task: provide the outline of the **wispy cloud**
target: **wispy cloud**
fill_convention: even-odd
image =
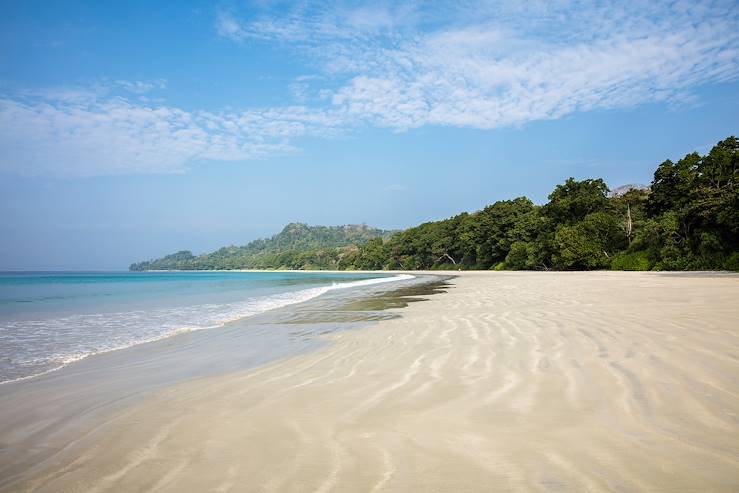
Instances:
[[[285,44],[304,53],[323,71],[345,81],[332,95],[334,108],[378,126],[404,129],[427,125],[447,125],[489,129],[560,117],[574,112],[628,107],[657,101],[671,104],[695,101],[691,90],[703,84],[735,80],[739,74],[739,11],[733,2],[574,2],[492,2],[471,8],[466,4],[445,4],[422,10],[410,8],[403,12],[390,12],[386,6],[372,8],[361,5],[354,10],[320,9],[300,9],[269,20],[261,18],[240,25],[245,36]]]
[[[240,41],[250,36],[249,33],[245,30],[235,17],[229,11],[223,11],[217,16],[216,25],[216,32],[223,37],[235,41]]]
[[[261,10],[252,5],[248,10],[251,18],[243,21],[231,10],[220,11],[216,18],[216,31],[220,36],[235,41],[251,40],[258,41],[277,41],[318,45],[325,45],[334,41],[368,40],[379,37],[393,35],[397,29],[414,23],[417,18],[417,8],[413,2],[400,5],[392,5],[379,2],[370,2],[349,7],[318,2],[294,2],[285,10],[285,4],[263,5]]]
[[[215,16],[215,34],[226,40],[288,51],[311,66],[316,72],[294,79],[286,89],[293,96],[286,106],[225,111],[216,109],[188,110],[146,100],[142,95],[153,90],[164,96],[167,81],[110,81],[83,88],[57,89],[0,95],[0,169],[29,174],[83,175],[180,172],[198,161],[242,161],[294,150],[298,136],[330,137],[360,125],[373,125],[399,131],[430,125],[490,129],[558,118],[578,112],[631,107],[647,103],[663,103],[670,107],[696,103],[695,89],[703,85],[737,80],[739,74],[739,12],[734,1],[656,2],[639,0],[594,2],[574,0],[570,1],[423,3],[363,3],[340,7],[302,2],[250,8],[249,12],[224,11]]]
[[[115,81],[115,84],[127,91],[132,93],[141,94],[147,93],[153,90],[166,88],[167,81],[163,79],[155,79],[157,80],[143,81],[133,81],[119,80]]]
[[[163,173],[183,172],[189,164],[202,161],[241,161],[294,151],[292,140],[305,135],[330,136],[337,122],[329,115],[318,114],[302,106],[217,113],[205,111],[191,112],[167,105],[150,105],[118,96],[101,96],[95,93],[67,91],[17,98],[0,98],[0,148],[4,149],[0,162],[0,169],[25,175],[70,176]]]

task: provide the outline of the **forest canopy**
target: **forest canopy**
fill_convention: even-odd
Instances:
[[[496,202],[477,212],[465,213],[443,220],[425,223],[396,233],[360,226],[320,227],[292,224],[270,239],[255,241],[243,247],[227,247],[199,257],[185,250],[157,260],[130,265],[131,270],[176,269],[235,269],[239,268],[368,270],[393,269],[413,270],[434,269],[588,270],[595,269],[634,270],[739,270],[739,138],[730,137],[718,143],[705,157],[693,152],[676,162],[666,160],[657,167],[649,187],[627,187],[611,192],[603,179],[567,180],[552,191],[546,204],[537,205],[525,196]]]

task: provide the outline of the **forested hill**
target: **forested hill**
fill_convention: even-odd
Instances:
[[[393,232],[370,227],[366,225],[322,226],[311,226],[300,223],[290,223],[279,233],[267,239],[259,239],[251,242],[244,246],[234,246],[224,247],[212,253],[195,256],[189,251],[182,251],[154,260],[135,263],[130,266],[131,271],[156,270],[188,270],[262,268],[289,268],[297,264],[304,269],[313,266],[302,254],[306,252],[314,252],[355,246],[376,238],[388,238]]]
[[[546,204],[537,205],[525,197],[499,201],[473,213],[463,213],[448,219],[427,223],[390,235],[383,231],[354,226],[327,228],[290,225],[272,239],[253,242],[245,247],[224,248],[212,254],[196,257],[189,252],[181,252],[161,260],[131,265],[132,270],[170,269],[290,268],[295,269],[485,269],[574,270],[597,269],[642,270],[703,270],[720,269],[739,270],[739,139],[730,137],[718,143],[705,157],[693,152],[676,162],[668,160],[658,165],[650,186],[626,185],[611,191],[603,179],[569,180],[553,189]]]

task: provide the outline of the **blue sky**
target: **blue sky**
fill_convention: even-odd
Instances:
[[[291,220],[325,225],[363,222],[383,228],[403,228],[523,194],[541,203],[554,186],[569,177],[603,177],[613,187],[628,183],[649,183],[654,168],[666,158],[676,159],[693,150],[704,152],[720,139],[739,132],[739,7],[736,2],[359,2],[3,2],[0,23],[0,269],[125,269],[129,263],[182,249],[200,252],[273,234]]]

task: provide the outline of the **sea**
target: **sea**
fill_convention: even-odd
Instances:
[[[219,328],[231,322],[290,305],[304,302],[333,290],[353,288],[408,279],[413,276],[373,274],[276,272],[0,272],[0,384],[24,380],[52,372],[92,355],[119,350],[171,337],[181,333]]]

